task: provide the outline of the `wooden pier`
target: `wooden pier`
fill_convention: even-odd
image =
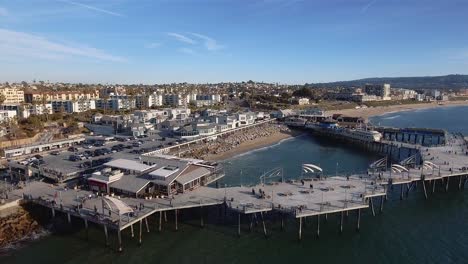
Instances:
[[[264,219],[265,215],[274,213],[281,216],[281,227],[284,228],[284,217],[298,219],[298,239],[302,240],[302,230],[304,218],[313,217],[317,219],[317,237],[320,236],[320,220],[334,214],[340,217],[339,233],[343,231],[343,217],[354,211],[357,219],[356,231],[361,228],[360,223],[362,210],[370,209],[372,215],[376,215],[375,203],[380,202],[377,206],[382,213],[384,203],[388,194],[387,190],[393,186],[401,187],[400,198],[403,199],[415,185],[421,184],[426,198],[433,192],[437,183],[448,192],[449,182],[456,182],[459,189],[463,188],[468,180],[468,159],[467,144],[461,136],[447,137],[447,143],[441,146],[425,147],[408,143],[398,143],[417,150],[421,161],[397,172],[389,170],[363,175],[324,177],[265,183],[253,186],[244,186],[221,188],[214,188],[204,186],[190,192],[168,197],[161,197],[149,199],[138,199],[133,197],[99,196],[91,191],[76,189],[68,189],[64,185],[56,186],[40,182],[33,182],[21,190],[16,191],[11,195],[22,196],[25,200],[50,208],[52,218],[59,212],[67,216],[68,223],[74,218],[80,219],[87,230],[89,221],[103,227],[106,247],[110,230],[117,232],[117,251],[123,251],[121,232],[128,228],[134,237],[134,226],[138,226],[138,242],[142,244],[142,233],[144,228],[149,232],[148,217],[159,219],[158,230],[162,230],[162,218],[167,219],[167,213],[174,215],[175,229],[178,230],[178,212],[189,209],[198,208],[200,212],[200,226],[204,225],[202,210],[223,207],[225,212],[229,210],[237,216],[238,227],[237,234],[241,234],[242,215],[250,220],[249,226],[251,230],[253,221],[261,220],[264,236],[269,235]]]

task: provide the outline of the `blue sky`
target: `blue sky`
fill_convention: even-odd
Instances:
[[[152,83],[193,82],[197,83],[252,80],[295,84],[343,80],[371,77],[441,75],[455,73],[468,74],[468,0],[231,0],[0,0],[0,81],[42,80],[89,83]]]

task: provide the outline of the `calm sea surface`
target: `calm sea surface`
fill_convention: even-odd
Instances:
[[[123,234],[124,252],[119,254],[104,246],[104,239],[101,227],[90,228],[90,239],[86,242],[83,229],[78,227],[83,224],[76,222],[73,231],[60,232],[32,242],[18,249],[8,252],[9,256],[0,257],[0,263],[294,263],[468,263],[468,191],[459,191],[453,186],[448,193],[438,190],[425,201],[420,189],[410,193],[410,198],[400,201],[398,192],[391,193],[382,213],[374,217],[367,212],[362,215],[360,233],[355,232],[356,217],[353,213],[346,219],[343,234],[338,233],[338,216],[329,216],[328,223],[321,223],[321,239],[315,239],[315,219],[308,219],[303,232],[303,241],[297,242],[297,224],[292,218],[287,221],[285,231],[281,231],[277,219],[270,215],[267,221],[268,239],[264,238],[260,225],[250,234],[245,218],[241,238],[237,237],[236,220],[232,215],[225,224],[214,208],[207,217],[208,225],[203,229],[199,227],[198,211],[182,213],[182,223],[176,233],[170,214],[169,222],[164,224],[162,234],[155,231],[157,224],[156,219],[150,220],[151,234],[143,233],[143,245],[138,248],[136,239],[132,239],[129,233]],[[376,155],[326,140],[318,140],[306,135],[287,140],[278,144],[235,157],[225,162],[227,174],[221,185],[257,184],[262,173],[276,167],[282,167],[286,178],[299,177],[301,163],[319,164],[327,175],[364,172],[370,162],[378,158]],[[372,122],[390,126],[443,128],[468,135],[468,107],[449,107],[435,109],[396,113],[373,118]],[[116,242],[114,233],[111,242]]]

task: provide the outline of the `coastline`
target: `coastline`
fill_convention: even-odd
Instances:
[[[267,137],[256,138],[256,139],[250,141],[246,141],[242,143],[237,147],[228,151],[218,154],[212,154],[205,157],[206,160],[213,161],[217,161],[217,162],[226,160],[238,155],[257,149],[269,146],[279,142],[286,139],[298,136],[302,134],[300,131],[294,131],[289,132],[278,132],[271,135]]]
[[[468,101],[450,101],[442,103],[444,104],[442,106],[435,102],[416,104],[394,105],[381,107],[364,108],[354,109],[332,110],[327,113],[334,114],[342,114],[348,116],[362,117],[366,119],[371,118],[369,117],[379,116],[391,113],[414,110],[423,109],[440,108],[454,106],[468,106]]]

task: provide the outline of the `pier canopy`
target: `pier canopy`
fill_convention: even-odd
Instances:
[[[308,173],[311,172],[313,173],[317,171],[318,172],[323,172],[322,168],[319,167],[313,164],[303,164],[302,167],[304,173]]]
[[[119,215],[121,215],[134,212],[132,208],[122,201],[116,198],[108,196],[105,196],[103,200],[110,208],[113,212],[114,211],[118,212]]]
[[[404,172],[409,172],[409,170],[405,167],[401,165],[398,164],[394,164],[391,166],[392,172],[397,172],[399,173]]]

